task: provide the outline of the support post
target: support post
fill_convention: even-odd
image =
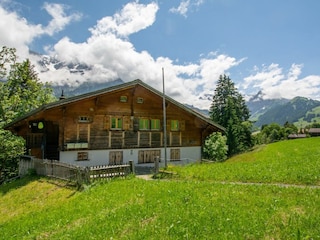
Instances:
[[[135,174],[134,164],[133,160],[129,160],[130,169],[130,173],[133,174]]]
[[[160,160],[159,156],[156,156],[154,160],[155,166],[155,174],[158,174],[159,172],[159,158]]]

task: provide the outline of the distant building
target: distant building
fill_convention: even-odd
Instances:
[[[290,134],[289,136],[288,134],[288,139],[294,139],[301,138],[305,138],[308,136],[305,134]]]
[[[320,136],[320,128],[310,128],[309,131],[310,136],[314,136],[312,137],[316,136]]]

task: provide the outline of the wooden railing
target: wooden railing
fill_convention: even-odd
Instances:
[[[31,156],[24,156],[20,158],[19,167],[19,175],[23,176],[28,173],[31,169],[35,170],[38,175],[42,175],[74,182],[78,184],[86,183],[90,183],[91,181],[103,178],[124,177],[129,174],[134,173],[134,162],[130,160],[128,164],[116,165],[109,166],[109,165],[100,166],[84,167],[60,162],[55,160],[39,159],[35,158]]]

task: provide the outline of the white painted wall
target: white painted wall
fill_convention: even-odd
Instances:
[[[128,162],[130,160],[134,161],[135,165],[140,166],[154,166],[153,163],[142,164],[138,164],[138,150],[161,150],[161,161],[160,166],[164,166],[164,152],[165,152],[164,148],[138,148],[134,149],[121,149],[99,150],[88,150],[88,155],[89,161],[77,161],[77,153],[86,150],[76,151],[60,151],[60,161],[62,162],[80,166],[91,166],[104,165],[108,165],[109,161],[109,151],[123,151],[123,158],[124,162]],[[172,148],[167,148],[167,161],[168,165],[173,164],[189,163],[194,162],[201,159],[201,146],[195,147],[175,147],[172,149],[180,149],[180,157],[183,161],[179,162],[179,161],[170,162],[170,149]]]

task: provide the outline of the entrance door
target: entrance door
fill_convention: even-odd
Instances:
[[[46,140],[44,156],[47,159],[59,160],[59,125],[55,124],[52,122],[46,122]]]

